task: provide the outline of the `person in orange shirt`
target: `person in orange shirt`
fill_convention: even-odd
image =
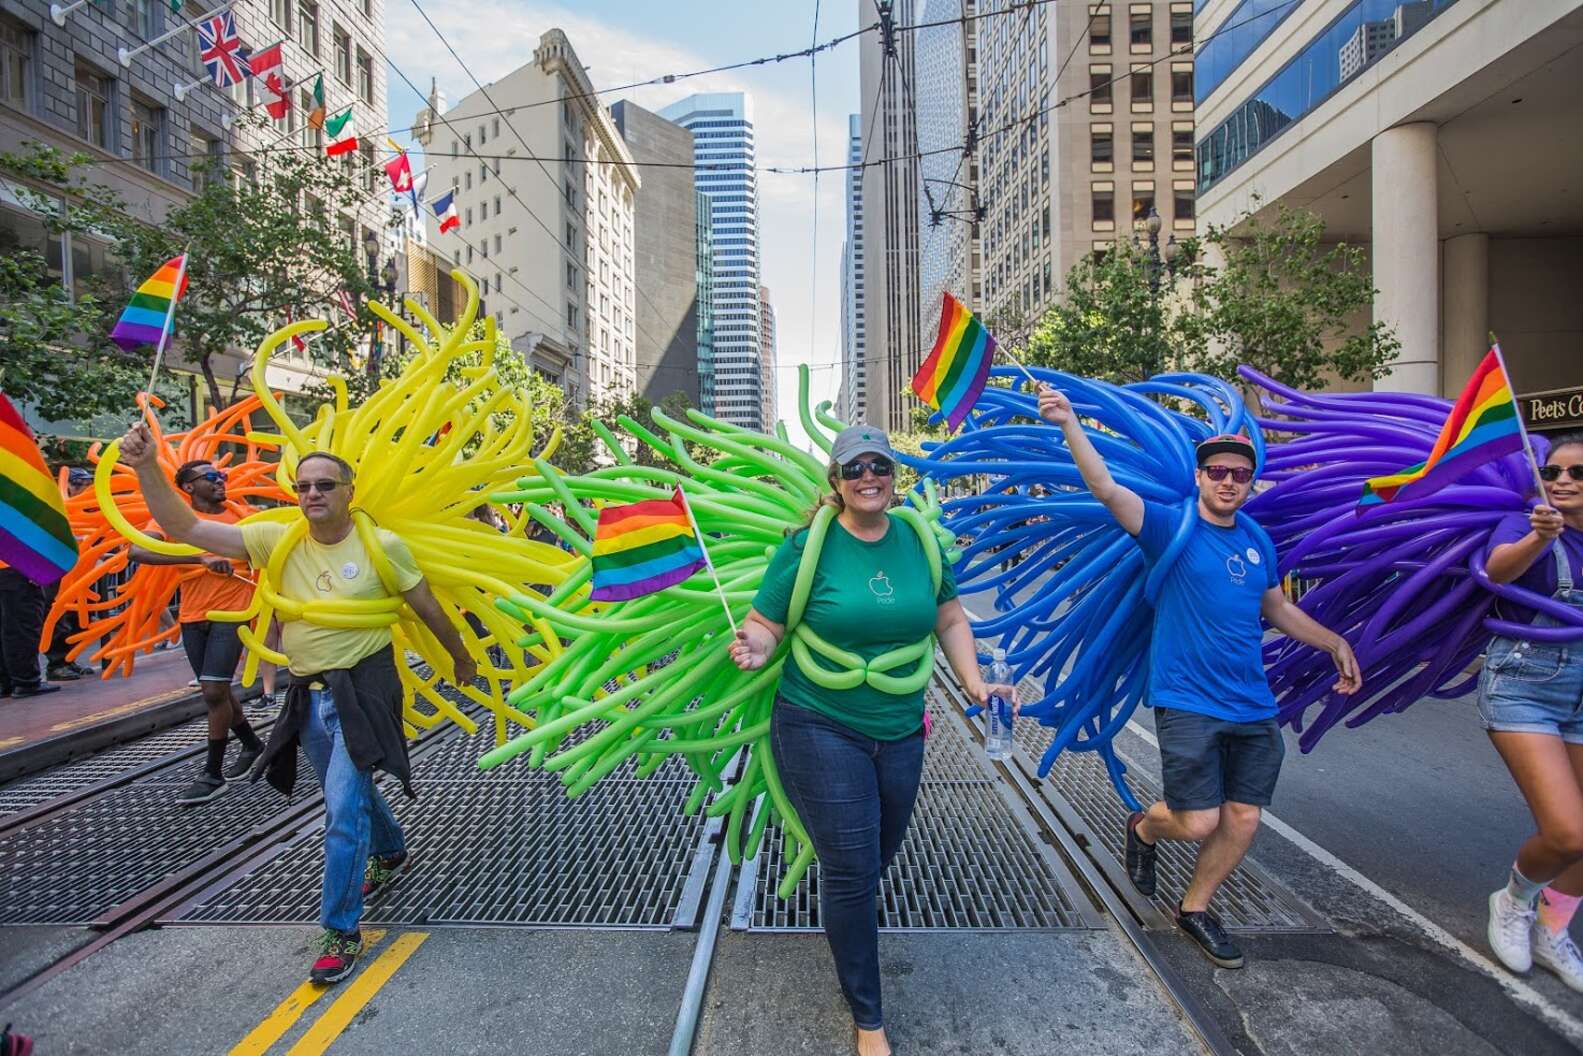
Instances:
[[[158,554],[134,545],[130,557],[146,564],[203,566],[182,582],[178,615],[181,631],[181,640],[208,709],[208,749],[204,768],[177,800],[185,806],[209,801],[229,790],[228,780],[247,774],[263,748],[234,695],[232,682],[243,648],[238,635],[239,624],[208,620],[210,610],[242,610],[249,606],[255,586],[246,564],[210,554],[182,557]],[[200,519],[236,524],[238,516],[225,505],[226,481],[224,472],[205,459],[183,463],[174,479]],[[241,744],[240,754],[230,767],[223,767],[229,730]]]

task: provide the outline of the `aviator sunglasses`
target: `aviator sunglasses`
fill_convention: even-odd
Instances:
[[[1254,471],[1247,467],[1218,466],[1201,466],[1203,472],[1208,476],[1211,481],[1218,482],[1225,480],[1228,475],[1238,484],[1247,484],[1251,482],[1254,476]]]
[[[1572,481],[1583,481],[1583,464],[1575,464],[1565,467],[1553,464],[1548,464],[1538,468],[1539,475],[1544,482],[1551,483],[1558,481],[1564,471]]]
[[[301,481],[297,482],[297,492],[301,495],[316,491],[322,494],[328,494],[334,491],[345,482],[332,479],[323,479],[321,480]]]
[[[861,479],[866,468],[876,477],[890,477],[894,469],[890,460],[880,457],[869,459],[856,459],[841,465],[841,476],[843,480],[852,481]]]

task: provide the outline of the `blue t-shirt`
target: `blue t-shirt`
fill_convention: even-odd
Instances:
[[[1553,545],[1547,547],[1528,570],[1512,582],[1517,586],[1551,598],[1559,586]],[[1516,542],[1528,535],[1531,530],[1528,513],[1514,513],[1502,518],[1491,534],[1485,555],[1486,561],[1497,546]],[[1559,538],[1567,557],[1575,589],[1583,590],[1583,532],[1567,525]],[[1516,622],[1531,623],[1536,615],[1534,609],[1502,600],[1497,604],[1501,615]]]
[[[1189,540],[1164,579],[1156,605],[1150,653],[1150,706],[1179,709],[1242,724],[1273,718],[1277,710],[1263,667],[1261,603],[1265,590],[1279,585],[1276,549],[1267,534],[1257,525],[1222,527],[1198,517]],[[1150,569],[1162,557],[1174,535],[1180,512],[1171,506],[1145,500],[1145,518],[1136,538]]]

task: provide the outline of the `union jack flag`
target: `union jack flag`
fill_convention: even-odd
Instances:
[[[230,11],[201,20],[197,27],[200,47],[200,57],[210,78],[217,87],[225,89],[252,76],[247,59],[247,52],[236,31]]]

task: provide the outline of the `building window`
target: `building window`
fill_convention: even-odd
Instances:
[[[451,140],[451,149],[450,154],[453,159],[458,157],[459,145],[456,140]]]
[[[160,156],[160,148],[164,110],[134,98],[131,104],[131,124],[132,158],[135,163],[151,172],[160,173],[164,161]]]
[[[471,227],[473,223],[473,211],[471,207],[467,207],[464,211],[464,223],[466,227]]]
[[[1112,44],[1111,25],[1111,13],[1108,5],[1096,5],[1090,9],[1089,30],[1089,43],[1091,52],[1109,53]]]
[[[1192,25],[1193,15],[1191,7],[1184,5],[1173,4],[1170,14],[1170,38],[1172,46],[1191,46],[1193,39]]]
[[[311,0],[303,0],[299,9],[299,43],[310,54],[317,57],[320,51],[319,5]]]
[[[494,212],[497,217],[501,215],[502,209],[501,197],[498,194],[494,199]]]
[[[1114,205],[1114,194],[1113,185],[1107,184],[1095,184],[1092,193],[1092,209],[1094,226],[1103,229],[1113,228],[1115,218]]]
[[[1146,219],[1149,212],[1155,208],[1154,185],[1150,184],[1134,184],[1132,190],[1132,220],[1136,222]]]
[[[1186,109],[1192,108],[1194,98],[1193,85],[1193,71],[1191,66],[1183,67],[1177,66],[1172,68],[1171,75],[1173,109],[1178,104],[1185,104]]]
[[[1153,12],[1149,5],[1132,4],[1129,14],[1129,40],[1133,52],[1152,50]]]
[[[1132,132],[1132,159],[1135,164],[1145,163],[1152,168],[1154,157],[1154,132],[1152,127],[1134,128]]]
[[[480,211],[479,215],[481,220],[487,219],[489,214],[489,208],[487,200],[480,203]]]
[[[566,244],[568,249],[575,250],[576,244],[576,230],[575,225],[568,223],[566,226]]]
[[[337,78],[342,84],[350,87],[352,83],[352,53],[350,37],[338,24],[332,28],[332,36],[335,70]]]
[[[578,270],[575,264],[568,262],[566,265],[566,276],[568,289],[577,290],[578,286]]]
[[[1192,228],[1195,217],[1195,189],[1191,181],[1179,181],[1173,185],[1173,206],[1174,226]]]
[[[1090,67],[1090,81],[1089,98],[1091,110],[1108,113],[1113,102],[1112,81],[1112,68],[1108,65],[1096,65]]]
[[[472,174],[470,170],[463,173],[464,179],[464,190],[469,192],[472,188]]]
[[[1141,106],[1144,109],[1152,109],[1153,101],[1153,67],[1145,66],[1140,68],[1134,68],[1131,74],[1131,99],[1135,110]]]
[[[12,17],[0,15],[0,101],[19,108],[27,109],[31,71],[31,57],[34,45],[34,34]]]
[[[1109,164],[1113,162],[1113,132],[1107,127],[1101,128],[1097,127],[1092,131],[1091,162],[1095,164]]]
[[[102,149],[111,150],[110,116],[112,112],[111,103],[113,84],[111,79],[100,75],[93,70],[79,64],[76,69],[77,134],[86,141]]]
[[[138,35],[145,41],[150,41],[160,33],[158,10],[155,0],[134,0],[134,27]]]
[[[270,0],[270,11],[271,17],[283,30],[289,34],[291,26],[291,0]]]
[[[567,308],[567,326],[570,331],[574,333],[577,331],[578,319],[578,310],[575,304],[568,303]]]
[[[481,146],[487,143],[486,126],[481,124],[477,129],[479,146]]]
[[[500,120],[498,116],[492,119],[492,133],[497,139],[500,135]]]
[[[494,250],[498,255],[502,250],[502,239],[501,235],[497,234],[493,236],[494,244]]]
[[[360,6],[363,14],[368,18],[373,18],[373,5],[372,0],[361,0]]]
[[[487,259],[489,254],[488,239],[480,240],[479,247],[479,254],[485,259]]]
[[[1194,140],[1192,128],[1186,129],[1172,129],[1172,154],[1173,166],[1191,168],[1194,160]]]
[[[359,47],[356,57],[358,97],[363,101],[371,104],[374,100],[374,86],[373,63],[371,57]]]
[[[375,166],[374,145],[365,141],[360,144],[359,151],[360,159],[363,166],[365,189],[371,194],[377,190],[379,183],[379,173]]]
[[[191,140],[189,151],[192,157],[189,161],[189,177],[194,192],[201,193],[205,186],[214,181],[222,178],[224,170],[221,166],[221,142],[211,139],[195,127],[191,131]]]
[[[487,165],[480,165],[479,180],[480,185],[488,181],[489,171]]]

